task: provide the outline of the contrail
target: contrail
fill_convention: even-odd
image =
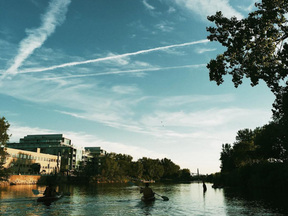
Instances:
[[[58,68],[62,68],[67,67],[79,65],[92,63],[110,60],[115,59],[142,54],[148,53],[150,52],[168,49],[178,47],[188,46],[196,44],[205,43],[209,42],[209,40],[205,39],[204,40],[194,41],[196,42],[191,42],[180,44],[166,46],[148,49],[135,52],[106,57],[95,59],[83,61],[73,62],[57,65],[45,68],[27,69],[19,71],[19,73],[26,73],[37,72],[41,72],[58,69]]]
[[[29,56],[33,53],[35,49],[41,47],[48,37],[55,31],[56,27],[62,24],[65,19],[65,15],[68,9],[68,5],[70,4],[71,0],[52,0],[50,3],[46,13],[41,17],[42,21],[42,25],[39,28],[30,30],[27,31],[28,36],[20,42],[20,47],[19,45],[18,53],[14,59],[13,63],[2,75],[2,79],[9,75],[15,75],[18,73],[18,69]]]
[[[195,68],[199,67],[206,66],[206,64],[200,64],[198,65],[186,65],[180,66],[164,67],[160,67],[141,69],[130,70],[118,71],[105,72],[90,74],[81,74],[64,76],[54,77],[39,79],[41,80],[45,80],[47,81],[52,80],[72,78],[86,77],[97,76],[109,75],[113,74],[132,73],[142,72],[151,71],[167,70],[172,69],[191,68]]]

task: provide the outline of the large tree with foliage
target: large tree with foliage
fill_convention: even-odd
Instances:
[[[288,11],[288,0],[261,0],[263,1],[255,4],[257,8],[254,12],[249,13],[247,17],[239,20],[235,17],[229,18],[224,17],[222,13],[218,12],[212,16],[208,16],[208,20],[214,23],[215,27],[208,27],[207,30],[211,34],[207,37],[211,41],[218,41],[222,46],[227,48],[224,52],[208,63],[207,67],[209,70],[210,81],[215,81],[220,86],[224,81],[223,77],[228,74],[232,75],[232,81],[236,88],[241,84],[244,77],[250,79],[252,86],[256,86],[260,80],[264,81],[271,90],[276,96],[273,106],[273,118],[279,131],[279,139],[281,140],[282,146],[288,153],[288,81],[287,77],[288,73],[288,21],[285,17]]]
[[[165,158],[161,160],[161,164],[162,164],[164,170],[163,177],[164,178],[177,178],[179,174],[180,167],[177,165],[172,161],[169,159]]]
[[[286,78],[288,73],[287,68],[288,58],[288,45],[286,40],[288,37],[288,25],[285,15],[288,11],[288,2],[285,0],[262,0],[262,3],[256,3],[258,10],[250,13],[247,18],[239,20],[235,17],[229,19],[223,16],[221,12],[217,12],[216,15],[208,16],[208,20],[215,23],[216,27],[208,27],[207,30],[211,34],[207,37],[211,41],[217,41],[227,48],[224,53],[211,60],[207,67],[210,71],[210,79],[217,82],[218,86],[223,82],[223,76],[229,74],[233,76],[233,81],[236,88],[240,85],[244,76],[250,78],[252,86],[258,85],[259,80],[263,80],[273,92],[280,92],[282,81]]]
[[[5,150],[6,143],[8,142],[11,135],[8,134],[8,132],[10,125],[6,119],[4,118],[6,117],[2,117],[1,119],[0,117],[0,182],[1,180],[5,180],[7,179],[9,175],[9,171],[6,169],[5,169],[3,165],[4,165],[7,154]]]

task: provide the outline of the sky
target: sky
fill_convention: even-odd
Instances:
[[[223,84],[219,86],[209,80],[209,72],[206,66],[209,61],[225,50],[219,43],[208,41],[206,27],[214,25],[207,20],[207,16],[220,11],[227,17],[236,16],[239,20],[255,9],[254,4],[257,0],[120,0],[41,0],[0,0],[0,117],[4,116],[10,124],[10,142],[17,142],[26,135],[37,134],[64,134],[77,147],[95,146],[111,152],[131,155],[135,161],[143,157],[158,159],[169,158],[182,169],[187,168],[196,173],[198,168],[201,174],[210,174],[220,171],[220,155],[222,144],[234,142],[237,131],[246,128],[254,129],[268,123],[271,119],[274,96],[263,82],[253,88],[246,78],[241,86],[234,88],[231,76],[226,76]]]

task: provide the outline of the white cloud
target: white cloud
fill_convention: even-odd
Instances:
[[[244,11],[249,12],[251,12],[254,8],[255,10],[255,3],[261,1],[259,0],[251,0],[251,4],[247,6],[239,6],[237,7]]]
[[[113,92],[120,94],[136,94],[140,92],[139,88],[136,88],[138,87],[134,85],[130,86],[124,86],[116,85],[118,86],[113,86],[112,89]]]
[[[106,57],[89,60],[83,61],[78,61],[62,64],[44,68],[40,68],[24,69],[18,72],[21,72],[19,73],[39,72],[48,71],[57,69],[62,68],[76,66],[80,65],[93,63],[107,61],[124,58],[124,57],[135,56],[142,54],[144,54],[156,51],[164,51],[168,49],[180,47],[191,46],[191,45],[207,43],[210,41],[206,39],[202,40],[179,44],[170,45],[166,46],[159,47],[143,50],[137,51],[135,52],[122,54],[118,55],[108,56]]]
[[[13,63],[6,71],[2,76],[2,79],[9,75],[13,75],[17,74],[18,69],[29,56],[33,53],[35,49],[41,47],[46,40],[55,30],[57,25],[61,25],[65,18],[66,13],[68,8],[67,8],[71,1],[72,0],[52,0],[50,3],[46,13],[42,17],[42,24],[39,28],[35,29],[27,29],[26,32],[28,36],[20,42],[20,47],[19,47],[17,56],[14,58]]]
[[[235,10],[229,3],[229,0],[179,0],[175,0],[175,1],[179,6],[189,10],[198,15],[204,20],[207,21],[207,16],[215,15],[214,14],[218,11],[222,11],[223,15],[230,18],[231,17],[235,16],[239,19],[243,18],[243,15]]]
[[[59,75],[52,74],[49,76],[45,76],[42,78],[38,78],[38,80],[47,81],[53,81],[61,83],[67,83],[67,79],[72,78],[80,78],[98,76],[116,75],[119,74],[119,75],[128,74],[135,77],[143,77],[145,76],[147,72],[159,71],[175,69],[192,68],[206,67],[206,64],[186,65],[179,66],[163,67],[154,67],[144,62],[141,62],[137,61],[131,64],[133,66],[139,65],[141,67],[145,67],[145,65],[150,68],[145,68],[126,70],[114,70],[103,72],[92,73],[76,74],[63,75],[57,76]],[[177,55],[183,55],[185,54],[181,52],[171,51],[172,54]],[[170,53],[169,51],[166,53]]]
[[[174,30],[174,27],[171,26],[173,23],[165,21],[161,21],[161,23],[156,24],[155,27],[163,32],[170,32]]]
[[[117,65],[123,66],[129,64],[130,58],[128,57],[125,57],[121,58],[113,58],[106,63],[111,63],[111,62]],[[114,57],[119,55],[117,54],[116,54],[109,52],[107,56],[110,57]]]
[[[162,107],[176,107],[185,105],[190,104],[202,102],[216,103],[217,102],[230,102],[234,100],[234,96],[231,94],[227,94],[223,95],[197,95],[181,96],[177,96],[169,97],[162,99],[161,99],[157,102],[157,106]]]
[[[168,10],[168,13],[172,13],[176,11],[175,8],[174,8],[170,6]]]
[[[217,50],[215,49],[217,48],[211,49],[203,48],[200,48],[196,49],[196,52],[200,54],[204,53],[205,52],[209,52]]]
[[[155,8],[146,1],[148,0],[143,0],[142,2],[148,10],[154,10]]]
[[[166,127],[168,126],[175,127],[173,126],[182,127],[194,127],[201,128],[214,127],[229,124],[236,120],[239,122],[243,122],[244,119],[248,121],[252,118],[256,118],[256,115],[260,115],[259,119],[264,119],[260,116],[265,116],[265,120],[267,121],[271,115],[271,113],[267,111],[267,112],[259,110],[251,110],[236,108],[229,108],[219,109],[213,108],[215,109],[210,109],[192,112],[186,112],[182,111],[174,112],[159,112],[155,113],[155,117],[149,116],[151,117],[145,117],[146,124],[151,124],[155,123],[155,118],[159,125],[159,119],[164,122]]]
[[[167,156],[164,154],[149,150],[142,147],[138,147],[125,144],[117,142],[110,142],[102,139],[95,135],[91,135],[81,131],[80,132],[68,131],[58,131],[47,129],[36,127],[27,127],[21,126],[14,122],[11,122],[9,133],[12,133],[12,138],[11,136],[10,142],[19,142],[19,139],[27,135],[40,134],[63,134],[64,137],[71,139],[73,145],[77,147],[100,147],[108,152],[113,152],[118,153],[127,154],[132,156],[134,160],[144,157],[148,155],[153,158],[163,158]]]

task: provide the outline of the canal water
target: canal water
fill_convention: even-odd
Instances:
[[[99,216],[104,215],[118,216],[157,215],[165,216],[188,215],[211,215],[215,216],[228,215],[242,216],[251,215],[255,216],[276,215],[288,215],[287,199],[275,194],[262,191],[255,192],[229,189],[212,189],[211,184],[207,184],[207,192],[203,192],[202,184],[195,183],[187,184],[151,184],[152,189],[158,194],[156,201],[148,203],[144,203],[140,199],[139,187],[128,184],[104,184],[80,186],[58,186],[58,190],[66,193],[70,192],[70,196],[66,196],[52,203],[37,203],[36,198],[42,195],[34,195],[32,189],[43,193],[45,186],[27,185],[19,185],[0,187],[0,215],[62,215],[95,215]],[[169,197],[169,201],[164,201],[161,196]]]

